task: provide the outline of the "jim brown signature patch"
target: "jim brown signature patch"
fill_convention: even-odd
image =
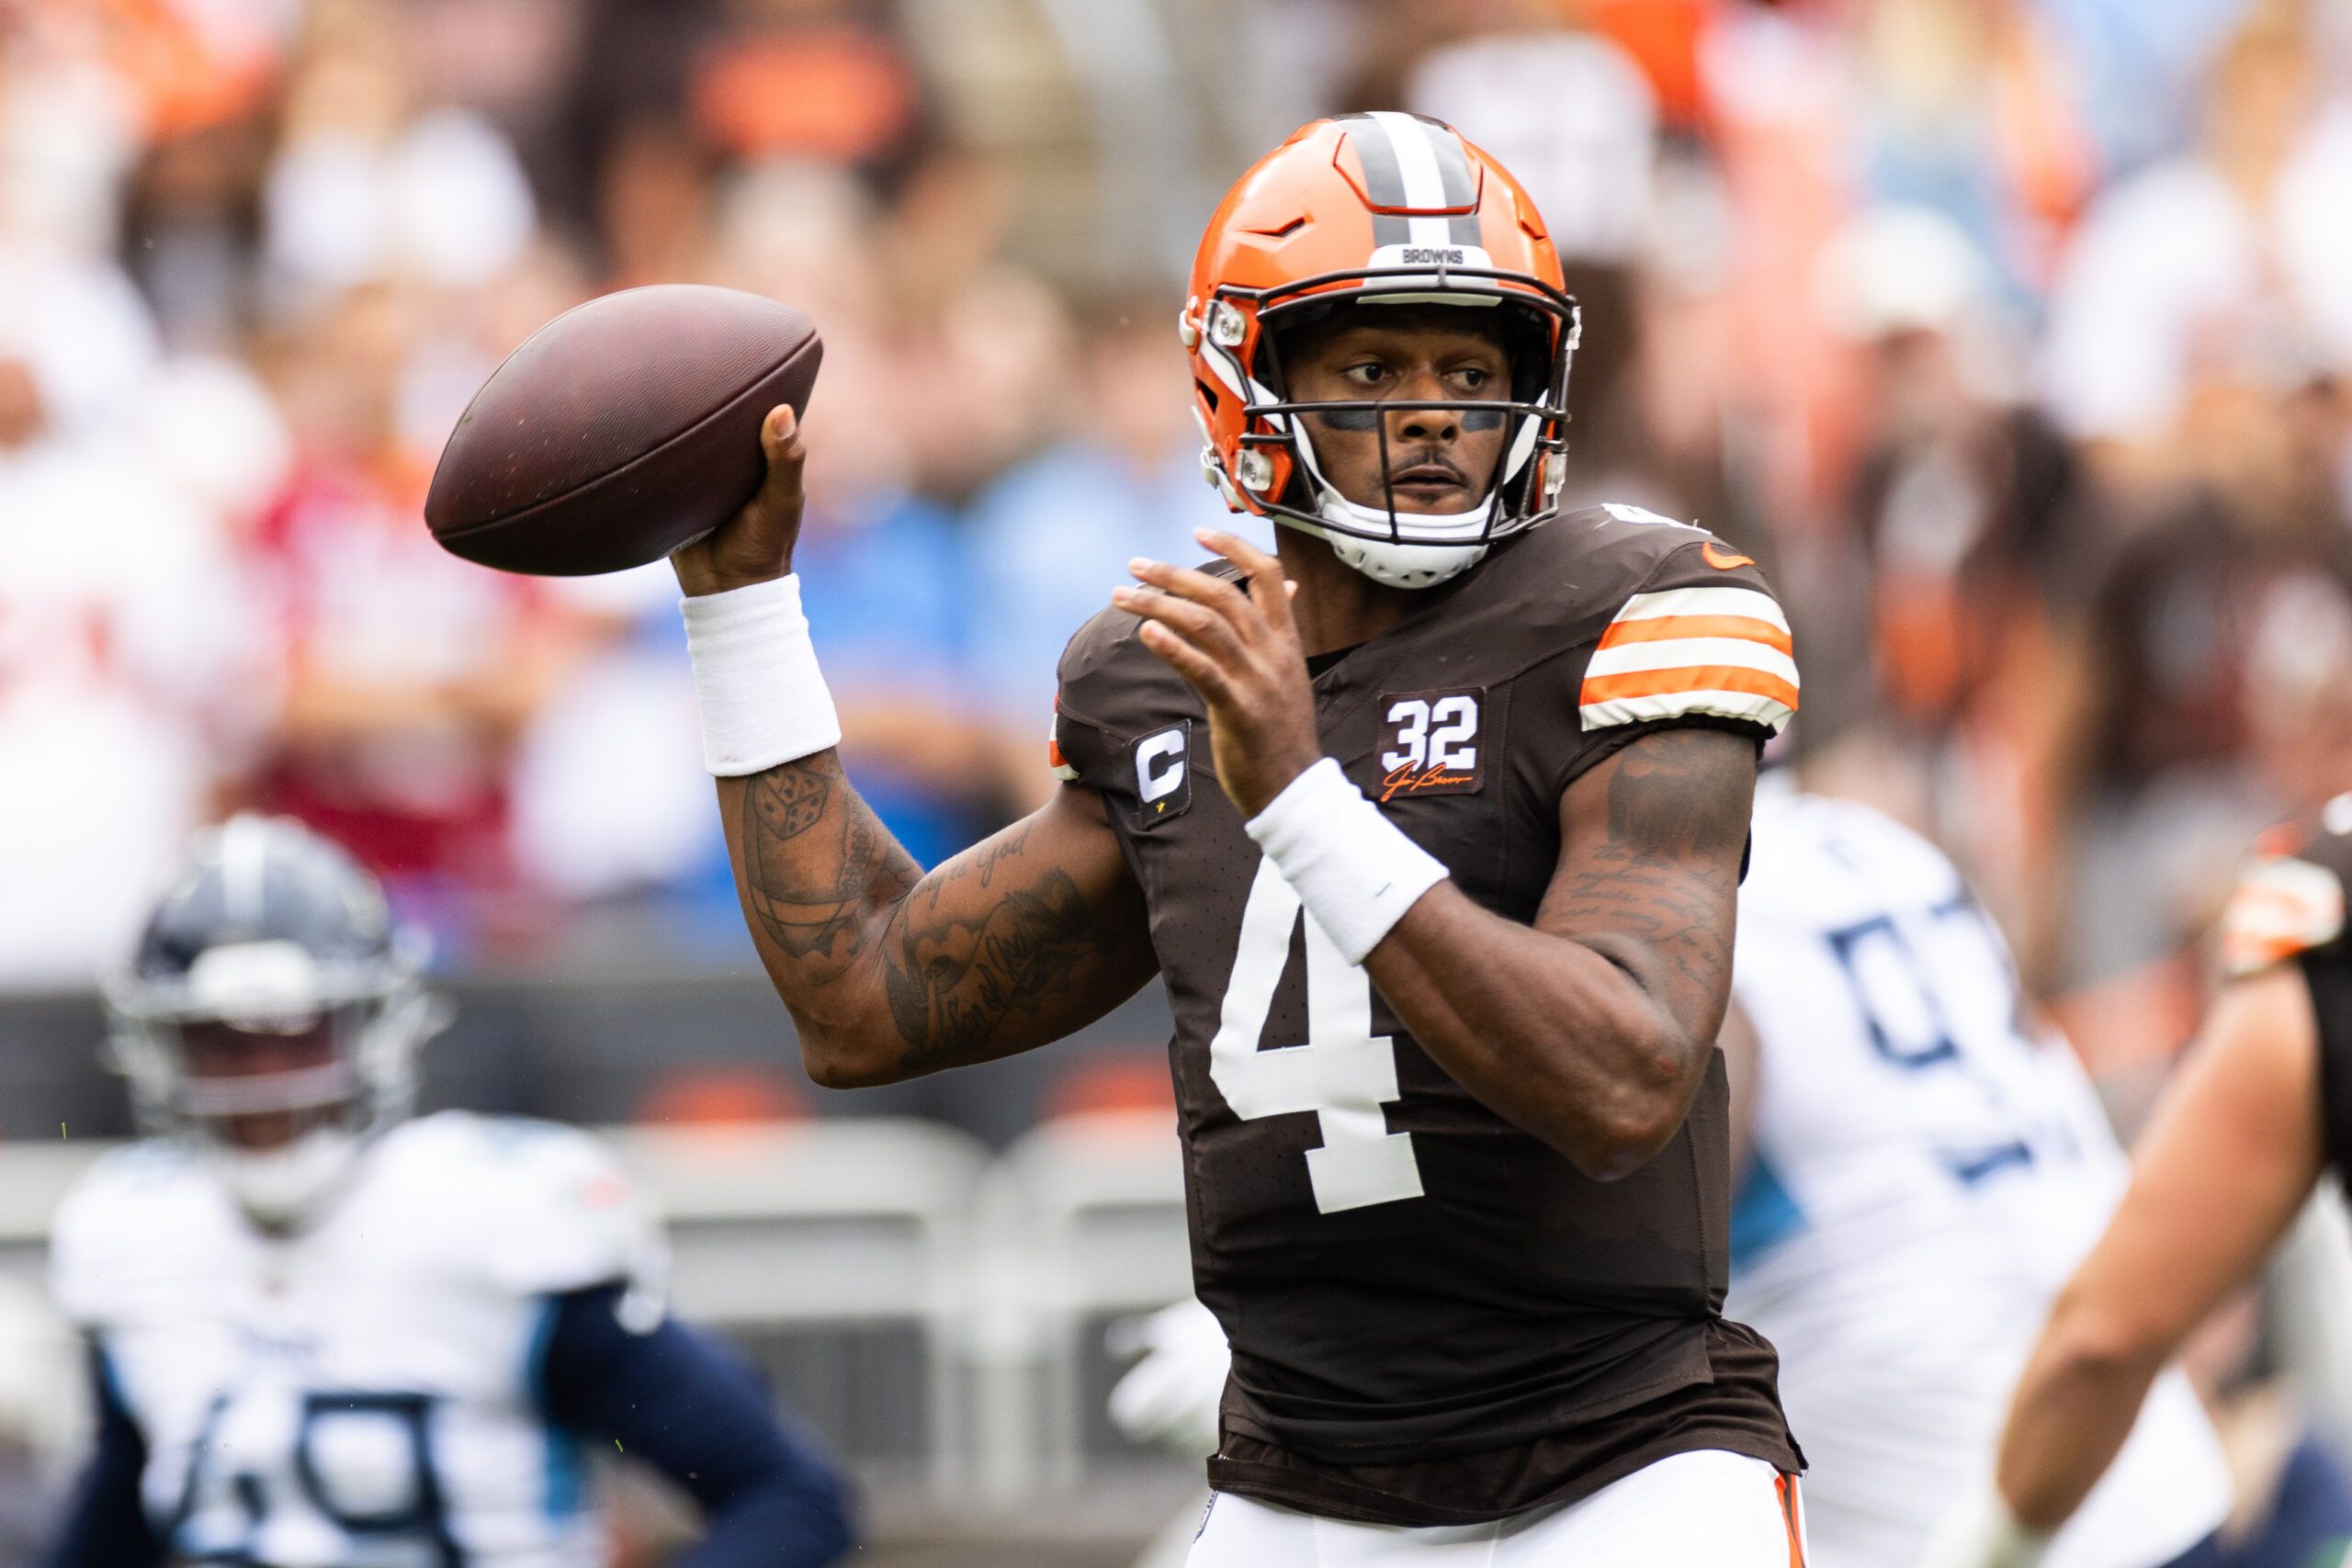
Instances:
[[[1385,801],[1408,795],[1476,793],[1483,784],[1484,739],[1481,732],[1485,690],[1479,689],[1383,694],[1381,701],[1385,739],[1377,759],[1381,773],[1374,798]]]

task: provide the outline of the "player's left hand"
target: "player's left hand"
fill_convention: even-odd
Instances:
[[[1114,604],[1142,618],[1141,640],[1199,693],[1207,706],[1214,768],[1223,789],[1246,818],[1256,815],[1320,756],[1309,676],[1289,604],[1290,588],[1276,559],[1230,533],[1203,528],[1195,536],[1204,546],[1240,568],[1250,591],[1202,571],[1137,558],[1128,567],[1145,588],[1121,587],[1112,594]]]

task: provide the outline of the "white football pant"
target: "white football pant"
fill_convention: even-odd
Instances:
[[[1718,1450],[1678,1454],[1657,1461],[1579,1501],[1534,1510],[1505,1520],[1467,1526],[1407,1527],[1367,1524],[1317,1517],[1239,1495],[1216,1494],[1185,1562],[1187,1568],[1374,1568],[1390,1564],[1433,1568],[1804,1568],[1803,1530],[1796,1483],[1763,1461]]]

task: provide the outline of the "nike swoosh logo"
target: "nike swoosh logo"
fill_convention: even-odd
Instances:
[[[1739,554],[1726,554],[1719,550],[1712,540],[1702,543],[1702,556],[1711,566],[1719,570],[1727,570],[1756,564],[1752,558]]]

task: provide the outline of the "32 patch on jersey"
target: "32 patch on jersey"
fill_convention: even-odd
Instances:
[[[1192,799],[1190,760],[1191,720],[1187,719],[1144,736],[1134,744],[1133,758],[1138,803],[1136,827],[1141,831],[1177,818],[1189,808]]]
[[[1381,772],[1378,799],[1384,802],[1407,795],[1475,793],[1482,786],[1485,743],[1481,732],[1486,694],[1483,687],[1467,690],[1389,694],[1381,697],[1384,744],[1376,759]]]

